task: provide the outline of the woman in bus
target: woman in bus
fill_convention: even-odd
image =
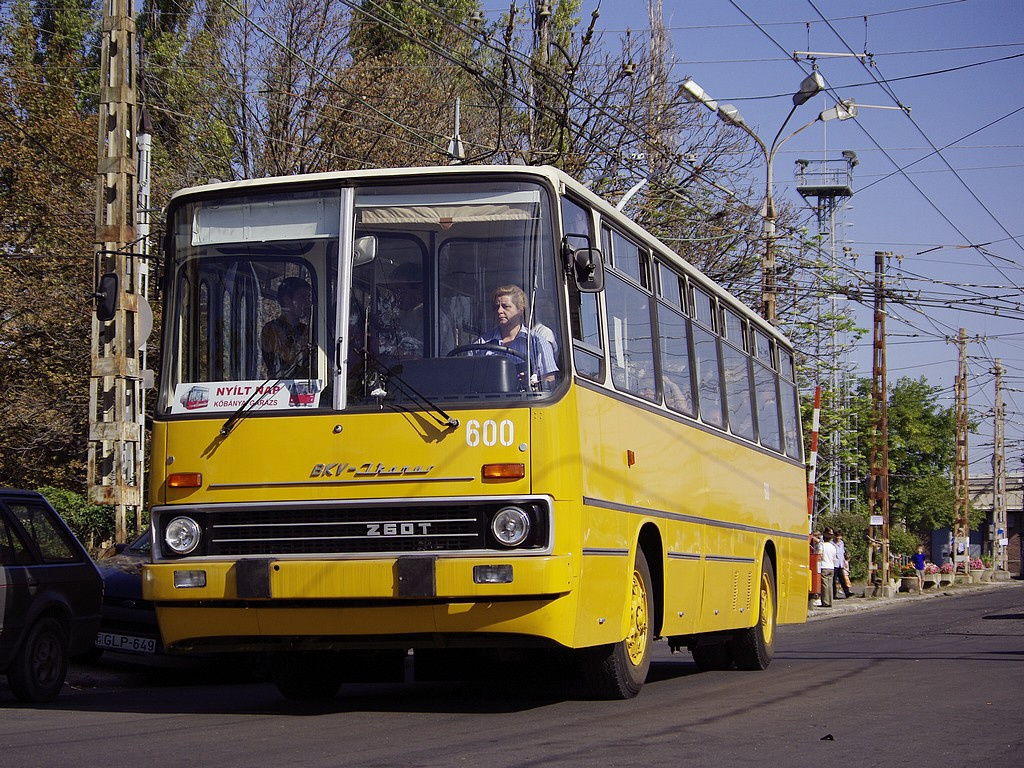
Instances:
[[[553,346],[550,342],[525,326],[526,297],[524,290],[515,284],[497,287],[492,294],[492,303],[497,319],[498,326],[490,335],[480,338],[477,343],[500,345],[520,354],[519,361],[530,360],[532,364],[531,386],[535,386],[540,382],[549,383],[555,381],[558,370]]]

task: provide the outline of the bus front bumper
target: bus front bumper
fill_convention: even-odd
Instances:
[[[144,596],[155,603],[164,643],[169,649],[231,644],[232,637],[249,644],[260,638],[334,638],[338,640],[368,637],[493,633],[533,635],[568,643],[573,632],[569,606],[557,599],[572,592],[574,581],[572,557],[562,555],[497,559],[411,556],[377,560],[278,560],[263,558],[226,562],[180,562],[148,564],[144,567]]]

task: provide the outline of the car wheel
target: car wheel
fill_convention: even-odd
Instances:
[[[43,617],[31,627],[7,672],[8,682],[12,692],[20,700],[32,703],[48,702],[56,698],[63,686],[68,668],[68,638],[60,622],[51,617]]]

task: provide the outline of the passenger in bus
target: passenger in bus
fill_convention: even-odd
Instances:
[[[558,369],[553,345],[534,331],[524,326],[526,303],[526,298],[524,290],[515,284],[497,287],[492,293],[492,301],[498,324],[496,329],[486,336],[481,337],[477,343],[501,345],[521,354],[523,358],[513,355],[518,360],[529,359],[531,363],[531,373],[530,388],[536,388],[555,381],[558,373]],[[492,351],[484,354],[497,354]]]
[[[692,400],[690,396],[688,383],[682,378],[684,374],[680,372],[673,372],[666,370],[663,380],[667,405],[674,410],[690,415],[693,415],[693,409]],[[685,382],[686,390],[676,382],[676,376]]]
[[[387,283],[388,295],[381,293],[378,303],[378,318],[381,328],[378,340],[379,354],[400,358],[413,358],[423,357],[427,341],[425,323],[426,317],[424,299],[422,273],[418,264],[407,262],[398,266]],[[444,312],[439,312],[439,348],[442,356],[455,347],[455,336],[451,322]]]
[[[310,332],[312,324],[313,300],[311,286],[300,277],[289,277],[281,281],[278,287],[277,299],[280,306],[280,315],[265,325],[261,335],[262,355],[268,377],[289,378],[310,378],[312,374],[310,368],[312,342]]]
[[[557,311],[550,297],[542,298],[535,295],[531,328],[534,334],[544,339],[550,343],[555,354],[557,356],[560,345],[555,333],[551,328],[543,323],[537,318],[544,317],[549,319],[557,316]]]

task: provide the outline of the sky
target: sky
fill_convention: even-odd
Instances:
[[[859,163],[854,169],[853,193],[840,215],[839,240],[854,255],[843,261],[842,282],[852,286],[871,286],[875,251],[889,251],[887,285],[895,298],[887,301],[887,374],[890,385],[902,376],[923,377],[942,389],[940,404],[952,408],[959,349],[951,342],[964,327],[968,338],[968,406],[979,427],[970,437],[970,475],[991,474],[996,358],[1003,367],[1007,471],[1018,474],[1024,466],[1024,193],[1024,1],[1014,0],[663,0],[664,19],[673,40],[674,78],[692,77],[718,103],[733,103],[753,130],[770,144],[792,105],[792,95],[815,63],[828,88],[799,108],[787,127],[788,134],[840,100],[853,99],[860,105],[856,119],[815,124],[785,143],[775,156],[773,179],[775,200],[801,205],[794,183],[795,159],[840,160],[842,150],[854,150]],[[649,26],[643,3],[603,0],[599,21],[606,43],[629,28],[636,36]],[[868,293],[863,304],[849,304],[865,335],[849,355],[850,367],[855,376],[871,377],[872,297]],[[581,15],[588,19],[596,3],[583,0]]]

